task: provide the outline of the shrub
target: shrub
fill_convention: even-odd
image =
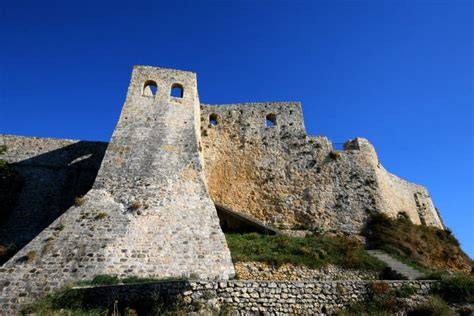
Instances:
[[[73,316],[102,315],[185,315],[188,306],[180,295],[174,296],[161,296],[159,292],[154,293],[150,296],[145,296],[133,302],[129,302],[130,306],[124,306],[122,301],[116,301],[112,306],[111,303],[115,300],[105,300],[102,302],[91,301],[87,292],[65,287],[25,307],[20,313],[24,315],[68,315]],[[105,275],[98,275],[91,281],[86,281],[79,283],[86,285],[115,285],[121,281],[115,276]],[[197,306],[193,306],[193,311],[197,311]],[[146,280],[138,278],[132,277],[134,281],[139,279]]]
[[[64,230],[65,226],[63,223],[59,223],[55,228],[56,231],[60,231]]]
[[[23,315],[29,315],[33,314],[38,315],[77,315],[75,316],[90,315],[96,316],[103,315],[109,315],[107,307],[99,308],[90,306],[83,296],[82,292],[74,291],[67,287],[65,287],[53,293],[49,294],[45,297],[36,301],[35,302],[24,307],[20,312]]]
[[[395,295],[400,298],[406,298],[410,297],[415,294],[416,294],[416,289],[413,287],[408,285],[404,285],[400,288],[395,290]]]
[[[82,196],[77,196],[79,197],[75,197],[74,201],[74,205],[78,207],[84,205],[86,201],[86,199]]]
[[[119,283],[120,283],[120,281],[118,277],[113,275],[96,275],[90,283],[93,285],[115,285]]]
[[[148,283],[163,282],[178,281],[182,281],[186,280],[186,278],[180,277],[172,277],[158,278],[146,277],[148,278],[134,276],[130,276],[120,280],[120,282],[124,284],[137,283]]]
[[[122,279],[114,275],[98,275],[91,280],[86,280],[80,281],[75,283],[75,285],[80,286],[90,286],[97,285],[95,286],[109,285],[114,285],[124,283],[122,284],[141,283],[149,283],[162,282],[179,281],[183,281],[188,279],[181,277],[170,277],[160,278],[146,277],[130,276]]]
[[[370,283],[369,286],[370,291],[366,301],[353,303],[348,307],[347,311],[342,311],[336,314],[339,315],[382,315],[390,315],[399,314],[398,312],[409,309],[409,306],[404,299],[413,295],[417,292],[413,287],[406,285],[403,286],[399,289],[394,290],[390,288],[388,283],[379,281]]]
[[[137,210],[142,207],[141,203],[137,201],[133,202],[130,206],[130,209],[135,210]]]
[[[385,282],[371,282],[369,285],[370,290],[376,295],[384,294],[388,292],[389,288],[389,285]]]
[[[97,214],[94,218],[94,219],[98,220],[103,219],[109,216],[108,215],[108,214],[104,212],[101,212]]]
[[[459,273],[452,276],[443,276],[440,281],[439,285],[436,291],[442,298],[449,302],[474,303],[474,280],[472,277]]]
[[[30,251],[28,252],[27,252],[25,256],[26,262],[30,263],[34,261],[37,257],[37,255],[36,251]]]
[[[310,229],[307,225],[299,223],[297,224],[295,224],[292,228],[292,230],[308,230]]]
[[[18,246],[14,244],[4,245],[0,244],[0,266],[5,262],[19,250]]]
[[[341,156],[341,152],[336,150],[332,150],[329,154],[330,158],[332,158],[334,160],[338,160]]]
[[[5,256],[8,252],[8,246],[2,245],[0,243],[0,257],[1,257]]]
[[[398,219],[403,221],[407,221],[411,222],[411,221],[408,215],[405,211],[401,211],[403,212],[399,212],[397,216]]]
[[[449,307],[445,301],[438,297],[432,295],[426,303],[408,312],[407,315],[412,316],[442,316],[457,315]]]

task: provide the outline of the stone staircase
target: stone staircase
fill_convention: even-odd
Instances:
[[[402,278],[409,280],[414,280],[424,276],[424,274],[407,265],[396,259],[384,252],[380,250],[368,250],[367,252],[374,257],[380,260],[386,264],[391,270],[397,274]]]

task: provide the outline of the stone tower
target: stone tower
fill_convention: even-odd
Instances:
[[[92,189],[72,207],[50,225],[6,263],[0,270],[0,305],[3,310],[15,309],[21,304],[72,281],[91,278],[100,274],[149,277],[187,276],[227,279],[235,273],[214,205],[209,196],[204,173],[200,141],[200,119],[196,77],[195,73],[149,67],[135,67],[123,110],[108,147]],[[175,98],[169,94],[172,89],[178,90]]]

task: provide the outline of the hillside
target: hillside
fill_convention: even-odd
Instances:
[[[445,270],[453,272],[462,272],[472,275],[474,266],[473,262],[465,252],[463,252],[458,241],[449,229],[445,230],[426,226],[413,224],[402,212],[397,219],[391,219],[383,214],[377,214],[372,217],[367,226],[365,233],[370,248],[383,250],[400,258],[405,259],[430,270]]]

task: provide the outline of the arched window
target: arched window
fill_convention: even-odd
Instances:
[[[209,123],[213,126],[219,125],[218,124],[219,122],[219,118],[217,114],[214,113],[209,116]]]
[[[176,83],[172,85],[171,90],[171,96],[177,98],[183,98],[184,93],[184,89],[182,85],[177,83]]]
[[[268,127],[272,127],[276,125],[276,115],[272,113],[266,116],[266,126]]]
[[[157,86],[156,82],[151,80],[147,80],[144,85],[142,94],[143,96],[152,97],[156,95],[158,89]]]

